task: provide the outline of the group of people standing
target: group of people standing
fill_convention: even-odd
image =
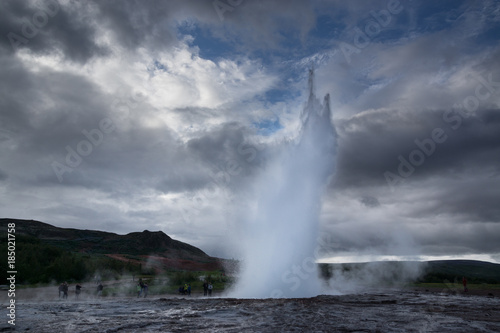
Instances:
[[[146,283],[140,278],[137,284],[137,298],[142,297],[141,296],[145,298],[148,294],[148,284]],[[68,298],[68,294],[69,286],[67,282],[64,282],[59,285],[59,298],[66,299]],[[211,282],[204,282],[203,285],[204,296],[211,296],[212,294],[213,286]],[[191,284],[186,284],[183,286],[179,287],[179,293],[186,295],[191,295]],[[78,299],[83,287],[77,283],[75,286],[75,295],[76,299]],[[102,296],[103,286],[99,280],[96,293],[97,297]]]
[[[206,282],[203,284],[204,296],[211,296],[212,294],[213,286],[211,282]]]
[[[58,288],[59,292],[59,298],[66,299],[68,298],[68,294],[69,286],[67,282],[66,281],[62,283],[61,283]],[[75,298],[78,299],[81,293],[83,287],[78,282],[75,286]],[[98,296],[102,296],[103,286],[100,282],[98,283],[96,294]]]
[[[191,285],[186,283],[183,287],[182,284],[179,288],[179,293],[185,295],[191,295]]]
[[[183,287],[182,285],[178,288],[179,294],[186,295],[191,295],[191,285],[186,283]],[[211,282],[204,282],[203,287],[204,292],[204,296],[211,296],[212,294],[213,286]]]
[[[68,291],[69,287],[66,281],[65,282],[60,284],[59,287],[59,298],[66,299],[67,299],[68,295]]]

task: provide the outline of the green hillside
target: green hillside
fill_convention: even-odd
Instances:
[[[11,223],[15,224],[15,267],[17,271],[16,282],[20,284],[31,284],[70,281],[81,281],[92,278],[97,272],[103,279],[117,278],[123,274],[136,275],[155,275],[162,272],[187,271],[217,271],[222,269],[222,260],[208,255],[198,248],[171,238],[161,231],[153,232],[147,231],[130,233],[126,235],[120,235],[108,232],[55,227],[49,224],[32,220],[0,219],[0,253],[7,253],[7,225]],[[0,260],[0,279],[5,281],[7,277],[7,256],[2,256]]]
[[[446,280],[451,281],[461,281],[462,277],[466,277],[469,283],[483,283],[496,284],[500,283],[500,264],[496,264],[488,262],[469,260],[445,260],[441,261],[431,261],[427,262],[423,275],[418,280],[418,282],[434,283]]]
[[[21,284],[26,284],[49,283],[55,281],[81,281],[92,276],[97,271],[108,272],[109,277],[128,272],[138,272],[140,268],[139,265],[131,265],[99,255],[89,255],[76,253],[67,251],[59,247],[45,243],[38,239],[30,236],[16,235],[16,254],[15,267],[17,272],[16,277],[16,283]],[[6,282],[7,274],[7,261],[5,255],[0,262],[0,279]],[[0,253],[7,253],[7,242],[0,242]],[[7,239],[6,233],[0,233],[1,240]]]
[[[441,283],[447,281],[461,281],[462,277],[466,277],[469,283],[477,283],[500,284],[500,264],[480,261],[468,260],[444,260],[440,261],[416,262],[394,261],[373,262],[365,263],[323,264],[319,264],[321,276],[326,280],[337,274],[347,279],[355,278],[368,281],[370,280],[383,281],[386,285],[395,282]]]
[[[230,262],[209,256],[201,250],[188,244],[174,240],[162,232],[143,231],[122,235],[101,231],[60,228],[41,222],[28,220],[0,219],[0,253],[7,253],[7,223],[16,223],[16,257],[17,283],[24,284],[47,283],[55,281],[80,281],[91,278],[97,271],[104,278],[118,277],[124,274],[136,275],[141,274],[154,275],[160,272],[169,272],[190,271],[195,272],[222,271],[223,262],[226,268]],[[341,274],[345,279],[357,278],[381,281],[388,285],[395,281],[427,283],[438,283],[460,281],[464,275],[470,283],[500,284],[500,264],[468,260],[446,260],[423,262],[382,262],[339,264],[319,264],[322,278],[328,279],[335,274]],[[7,277],[7,255],[0,258],[0,279],[5,281]],[[231,262],[232,266],[237,266],[237,262]]]

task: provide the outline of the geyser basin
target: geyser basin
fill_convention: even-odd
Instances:
[[[314,73],[311,69],[309,77],[309,97],[301,115],[301,127],[297,144],[283,144],[283,149],[268,164],[264,172],[256,182],[256,197],[257,207],[253,216],[247,218],[245,228],[245,239],[242,244],[244,256],[239,279],[230,295],[234,297],[308,297],[317,295],[320,290],[315,253],[322,194],[335,167],[335,131],[331,119],[329,95],[325,96],[322,104],[314,94]]]

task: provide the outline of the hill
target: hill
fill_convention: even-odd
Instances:
[[[408,282],[433,283],[453,282],[457,281],[461,283],[462,277],[466,277],[469,283],[475,283],[500,284],[500,264],[488,262],[471,260],[441,260],[439,261],[416,262],[406,261],[387,261],[360,263],[324,264],[319,265],[321,274],[323,278],[327,279],[335,275],[339,275],[346,279],[357,279],[363,281],[383,281],[387,283],[406,281]]]
[[[121,235],[108,232],[67,228],[61,228],[39,221],[2,218],[0,222],[0,232],[2,239],[6,239],[7,225],[15,222],[16,238],[16,257],[18,264],[24,267],[24,275],[28,276],[32,267],[37,267],[45,272],[45,280],[56,278],[61,279],[62,270],[67,271],[71,267],[75,266],[73,273],[64,275],[69,278],[76,279],[82,278],[86,267],[87,275],[92,274],[87,271],[103,269],[113,270],[122,272],[126,271],[158,273],[164,271],[182,270],[197,271],[213,271],[222,269],[221,260],[208,255],[200,249],[191,245],[173,239],[161,231],[152,232],[147,230]],[[5,259],[2,259],[2,266],[6,265]],[[45,262],[44,266],[39,265],[40,261]],[[2,250],[6,243],[2,242]]]
[[[463,276],[467,277],[468,282],[473,283],[491,283],[493,284],[500,283],[500,264],[497,264],[488,262],[471,260],[442,260],[438,261],[427,261],[424,273],[419,280],[423,282],[443,282],[444,280],[453,281],[457,280],[460,282]]]
[[[209,259],[210,257],[200,249],[190,245],[173,239],[161,231],[153,232],[146,230],[142,232],[134,232],[124,235],[119,235],[114,233],[91,230],[84,230],[69,228],[61,228],[45,223],[32,220],[0,219],[0,232],[6,232],[6,227],[8,223],[16,223],[16,234],[20,234],[35,237],[39,239],[45,243],[57,246],[73,252],[81,252],[107,254],[132,254],[137,255],[154,253],[163,255],[170,258],[187,259]]]

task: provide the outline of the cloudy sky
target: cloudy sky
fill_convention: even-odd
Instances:
[[[321,219],[322,250],[332,260],[366,260],[402,256],[480,258],[500,263],[500,4],[496,1],[419,1],[413,0],[353,1],[256,1],[245,0],[155,1],[82,1],[50,0],[28,1],[0,1],[0,216],[37,220],[63,227],[94,229],[120,233],[160,229],[172,237],[200,247],[212,256],[238,257],[237,242],[239,219],[252,204],[251,188],[274,155],[298,136],[300,113],[307,99],[307,69],[316,68],[315,89],[319,97],[329,92],[338,141],[336,169],[323,197]]]

